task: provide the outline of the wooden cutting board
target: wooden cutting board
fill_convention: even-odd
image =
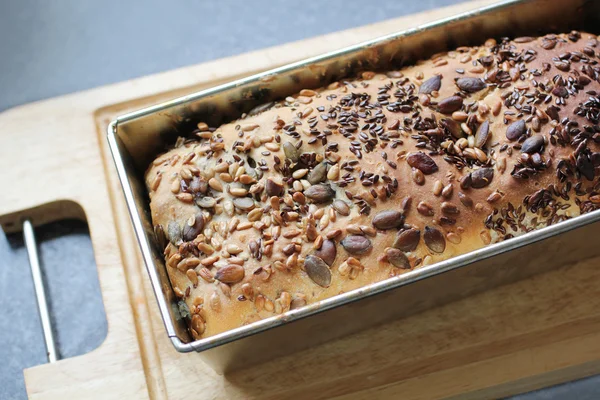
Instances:
[[[600,259],[590,260],[456,302],[400,321],[225,377],[217,375],[204,364],[198,354],[178,354],[168,340],[152,295],[104,135],[109,121],[121,113],[304,58],[491,3],[487,0],[467,3],[202,64],[18,107],[0,114],[0,223],[7,232],[20,230],[21,218],[30,217],[36,225],[67,217],[85,218],[89,226],[108,323],[108,336],[101,346],[89,354],[25,370],[26,389],[31,398],[48,399],[88,398],[109,399],[249,399],[393,398],[414,399],[455,398],[494,398],[600,373]],[[65,262],[65,268],[77,268]]]

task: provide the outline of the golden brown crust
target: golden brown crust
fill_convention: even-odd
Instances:
[[[381,74],[366,72],[357,80],[333,84],[321,90],[306,90],[264,112],[213,129],[200,122],[196,140],[182,142],[155,160],[146,173],[153,221],[159,240],[163,242],[170,277],[177,294],[184,298],[192,314],[191,327],[194,337],[208,336],[400,274],[408,269],[440,261],[600,207],[598,167],[600,163],[598,118],[600,111],[596,36],[574,33],[536,38],[523,38],[448,52],[403,70]]]

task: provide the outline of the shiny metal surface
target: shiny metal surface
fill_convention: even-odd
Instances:
[[[143,181],[144,170],[151,161],[180,135],[184,135],[200,120],[216,125],[235,118],[259,105],[296,92],[303,88],[321,86],[362,70],[395,69],[440,51],[461,45],[478,44],[490,37],[533,35],[543,32],[579,29],[598,32],[600,18],[600,3],[586,0],[509,0],[487,7],[282,67],[230,83],[196,93],[119,117],[108,127],[108,139],[140,246],[168,333],[179,352],[200,351],[217,370],[225,371],[262,361],[412,313],[470,294],[599,254],[600,250],[584,239],[599,229],[600,213],[595,212],[423,268],[277,316],[210,337],[191,342],[185,323],[179,315],[161,253],[155,246],[146,190]],[[302,333],[318,331],[319,335],[308,343]],[[541,251],[542,246],[562,251]]]
[[[27,250],[39,313],[42,326],[47,353],[48,361],[51,363],[58,361],[58,355],[56,345],[52,328],[44,283],[42,276],[37,249],[37,244],[34,231],[33,226],[29,220],[23,221],[23,234],[24,240]]]

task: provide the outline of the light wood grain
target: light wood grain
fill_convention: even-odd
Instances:
[[[108,337],[93,353],[25,370],[27,391],[31,398],[48,399],[81,398],[155,399],[340,398],[346,399],[381,398],[425,399],[442,398],[491,398],[524,391],[600,372],[600,315],[599,258],[571,266],[456,302],[380,328],[371,330],[229,376],[219,376],[207,367],[198,354],[177,354],[168,341],[141,260],[105,138],[107,123],[120,113],[226,81],[480,6],[492,1],[477,1],[276,47],[18,107],[0,114],[0,187],[4,187],[0,202],[0,223],[6,231],[18,231],[21,217],[32,217],[36,225],[68,216],[88,219],[108,325]]]

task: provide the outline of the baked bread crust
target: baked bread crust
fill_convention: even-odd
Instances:
[[[175,291],[191,310],[190,330],[195,338],[209,336],[388,278],[420,266],[444,260],[561,220],[600,208],[599,93],[598,41],[595,35],[575,32],[565,34],[497,42],[491,38],[481,47],[466,47],[440,54],[403,70],[384,73],[365,72],[356,80],[335,83],[319,90],[305,90],[260,113],[215,128],[199,123],[195,139],[180,140],[174,148],[157,158],[145,173],[157,241],[164,246],[168,272]]]

